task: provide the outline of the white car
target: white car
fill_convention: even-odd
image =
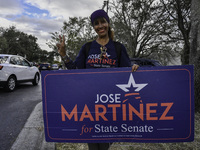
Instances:
[[[0,54],[0,87],[4,87],[7,91],[13,91],[15,88],[17,83],[24,82],[32,82],[33,85],[38,85],[40,79],[40,75],[39,71],[37,67],[31,65],[29,61],[22,57],[17,55],[14,55]]]

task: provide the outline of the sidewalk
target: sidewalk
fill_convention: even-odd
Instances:
[[[24,127],[18,136],[16,140],[12,146],[10,150],[55,150],[55,143],[46,142],[45,140],[44,129],[43,119],[42,110],[42,102],[41,102],[37,104],[27,121]]]

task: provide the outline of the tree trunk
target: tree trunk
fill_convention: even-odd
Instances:
[[[191,11],[191,23],[190,40],[190,64],[192,64],[194,65],[194,69],[195,85],[195,109],[196,111],[200,111],[200,91],[199,93],[200,85],[200,0],[192,0]]]

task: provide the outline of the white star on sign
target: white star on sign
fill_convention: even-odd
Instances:
[[[134,88],[138,88],[134,90],[137,92],[139,91],[147,85],[149,84],[136,84],[132,74],[131,73],[129,79],[128,84],[121,84],[115,85],[118,87],[122,89],[123,91],[128,92],[130,91],[126,88],[130,88],[131,86],[131,84]]]

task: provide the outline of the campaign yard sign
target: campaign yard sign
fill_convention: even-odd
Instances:
[[[45,133],[46,141],[51,142],[84,142],[89,143],[112,142],[189,142],[194,140],[194,91],[193,66],[188,66],[175,66],[161,67],[139,68],[137,72],[132,73],[130,68],[100,69],[67,70],[57,71],[48,71],[42,72],[42,85],[43,109]]]

